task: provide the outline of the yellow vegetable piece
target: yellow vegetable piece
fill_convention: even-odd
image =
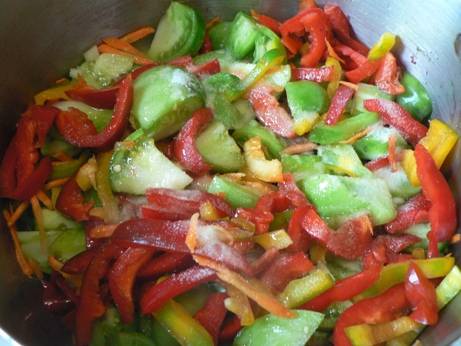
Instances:
[[[76,175],[75,179],[81,190],[86,191],[90,189],[91,187],[96,188],[96,181],[97,163],[95,157],[93,156],[83,165],[80,168]]]
[[[120,220],[120,214],[117,201],[112,191],[110,182],[109,177],[109,171],[110,161],[112,157],[112,151],[97,154],[97,170],[95,175],[96,181],[96,190],[101,201],[104,214],[104,221],[107,223],[118,223]]]
[[[373,60],[377,60],[383,57],[389,52],[390,52],[394,45],[395,45],[396,39],[396,35],[393,34],[388,32],[385,32],[380,38],[376,44],[371,48],[368,54],[368,59]]]
[[[309,132],[317,122],[319,118],[318,114],[308,118],[300,119],[296,121],[295,122],[293,129],[296,134],[296,135],[301,136]]]
[[[430,121],[429,129],[425,137],[421,139],[419,143],[423,145],[429,152],[433,158],[438,168],[440,168],[453,147],[456,143],[459,137],[457,133],[449,126],[442,121],[437,119],[435,119]],[[416,167],[416,163],[413,151],[411,150],[405,150],[403,156],[402,165],[412,185],[419,186],[420,184],[417,174]]]
[[[34,97],[34,101],[36,105],[44,105],[47,101],[63,99],[67,100],[70,98],[66,94],[66,92],[74,88],[77,81],[73,81],[51,88],[47,89],[38,93]]]
[[[229,284],[225,284],[226,291],[229,297],[225,299],[224,303],[227,310],[233,313],[239,317],[240,323],[244,326],[252,325],[255,319],[251,306],[250,302],[247,296],[242,292],[240,290]]]
[[[277,230],[275,231],[266,233],[258,235],[253,237],[254,242],[255,242],[267,250],[271,248],[275,248],[279,250],[284,249],[288,247],[293,243],[289,235],[283,230]]]
[[[331,99],[334,95],[340,84],[343,72],[340,62],[336,59],[330,56],[326,59],[325,66],[329,67],[333,67],[334,73],[333,80],[328,83],[327,90],[327,94]]]
[[[272,183],[275,182],[280,182],[283,180],[282,167],[281,163],[278,159],[268,160],[266,159],[262,148],[261,139],[258,137],[253,137],[244,143],[244,154],[248,169],[255,177],[263,181]]]

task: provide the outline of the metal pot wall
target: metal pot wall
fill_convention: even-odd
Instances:
[[[14,130],[16,120],[34,94],[65,74],[69,68],[79,63],[83,52],[100,39],[112,35],[118,35],[145,24],[156,24],[168,5],[168,0],[9,0],[0,0],[0,48],[1,54],[0,75],[2,79],[0,86],[0,151],[3,151]],[[397,33],[401,39],[398,50],[400,58],[406,68],[425,83],[435,104],[433,115],[449,123],[461,134],[461,0],[336,0],[350,17],[354,28],[360,38],[370,46],[384,30]],[[53,316],[43,310],[40,301],[40,284],[35,280],[28,280],[21,275],[15,261],[10,240],[3,223],[0,238],[0,345],[15,344],[13,338],[23,345],[71,345],[71,337]],[[231,19],[236,11],[254,9],[281,19],[285,19],[296,12],[298,0],[197,0],[189,2],[209,18],[218,15],[225,19]],[[449,345],[461,336],[461,296],[457,296],[444,311],[440,323],[436,327],[426,330],[421,340],[426,345]],[[458,146],[444,169],[449,177],[459,204],[461,197],[461,145]],[[459,265],[461,262],[461,244],[454,251]]]

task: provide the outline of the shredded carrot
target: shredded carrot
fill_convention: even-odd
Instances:
[[[104,224],[91,228],[89,231],[89,237],[94,239],[107,238],[111,237],[118,225],[118,224]]]
[[[13,223],[11,223],[11,218],[9,213],[7,210],[3,210],[3,214],[6,221],[8,225],[8,229],[12,238],[15,251],[15,255],[18,263],[22,271],[26,276],[31,277],[34,272],[29,262],[23,253],[19,239],[17,235],[17,231]]]
[[[208,30],[210,29],[221,22],[221,20],[219,16],[215,16],[217,17],[214,17],[207,22],[206,26],[206,30]]]
[[[340,58],[328,40],[329,39],[325,39],[325,42],[327,47],[328,55],[333,58],[344,64],[344,60]]]
[[[186,245],[192,254],[195,250],[197,246],[197,229],[199,213],[195,213],[191,218],[189,227],[187,235],[185,241]]]
[[[16,208],[7,222],[9,227],[13,226],[22,215],[27,209],[29,205],[29,204],[28,200],[27,202],[21,202],[17,208]]]
[[[361,138],[365,136],[369,133],[370,130],[368,128],[359,132],[348,139],[343,141],[338,142],[341,144],[352,144],[354,143]]]
[[[33,196],[30,201],[31,203],[32,209],[37,226],[39,231],[41,251],[46,254],[47,248],[47,238],[43,220],[42,210],[41,210],[39,202],[36,196]]]
[[[131,57],[133,58],[135,63],[139,65],[148,65],[153,63],[154,62],[150,59],[142,57],[125,52],[118,49],[116,49],[106,44],[103,44],[98,47],[100,52],[103,53],[108,53],[121,55]]]
[[[339,83],[352,89],[356,91],[358,90],[358,85],[356,84],[344,81],[340,81]]]
[[[109,37],[102,40],[106,44],[111,47],[130,54],[134,56],[138,56],[143,58],[147,58],[146,55],[134,47],[129,43],[123,40],[113,37]]]
[[[304,153],[307,152],[311,152],[317,148],[317,144],[311,142],[307,142],[307,143],[296,144],[286,147],[282,152],[282,153],[291,155],[296,154]]]
[[[53,188],[62,186],[63,185],[67,182],[69,178],[60,178],[62,179],[58,179],[48,182],[45,186],[45,190],[49,190]]]
[[[391,135],[388,140],[388,158],[391,168],[392,172],[396,172],[398,168],[398,161],[396,143],[397,139],[395,135]]]
[[[154,28],[149,26],[145,26],[138,29],[127,34],[122,37],[120,39],[129,43],[133,43],[142,39],[149,35],[154,33],[155,29]]]
[[[222,265],[215,261],[202,256],[194,255],[193,258],[198,264],[212,269],[216,271],[218,277],[223,281],[239,289],[244,294],[270,313],[281,317],[290,318],[295,316],[292,312],[281,304],[268,290],[259,280],[251,278],[246,278]]]
[[[39,264],[35,261],[34,260],[30,260],[29,262],[35,276],[40,280],[42,280],[44,276]]]
[[[47,208],[49,209],[53,209],[53,204],[51,200],[45,192],[41,191],[39,191],[36,196],[41,203]]]

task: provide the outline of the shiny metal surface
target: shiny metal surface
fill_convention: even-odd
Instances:
[[[14,129],[15,121],[34,93],[52,83],[66,73],[68,68],[79,63],[82,52],[104,36],[121,34],[142,25],[155,24],[168,6],[169,0],[0,0],[0,46],[1,56],[0,73],[2,80],[0,87],[0,146],[3,150]],[[461,57],[455,53],[461,53],[461,35],[461,0],[336,0],[350,17],[358,36],[368,44],[373,43],[383,31],[390,31],[398,34],[401,39],[399,55],[406,68],[423,81],[435,101],[434,116],[442,118],[461,132]],[[2,223],[0,235],[0,326],[7,334],[0,330],[0,345],[14,345],[7,333],[23,345],[71,345],[71,338],[52,316],[40,307],[40,285],[35,281],[26,279],[20,275],[11,250],[10,241]],[[229,20],[238,9],[255,9],[283,20],[296,11],[297,0],[198,0],[189,2],[198,8],[208,17],[219,15]],[[436,328],[428,329],[421,339],[424,345],[448,345],[461,336],[461,296],[458,296],[443,313],[441,322]],[[461,148],[459,144],[446,168],[459,203],[461,195]],[[459,246],[454,253],[461,264],[461,250]]]

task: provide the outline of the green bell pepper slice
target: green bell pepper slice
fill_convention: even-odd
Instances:
[[[292,173],[292,174],[296,182],[304,179],[310,176],[318,174],[328,173],[328,169],[319,156],[313,155],[282,155],[281,160],[284,173],[285,172]]]
[[[60,162],[52,162],[52,172],[49,179],[59,179],[69,177],[75,174],[84,163],[88,160],[89,156],[89,152],[83,152],[78,159],[68,161]]]
[[[409,73],[407,71],[403,76],[401,83],[405,88],[405,92],[397,97],[397,102],[411,114],[416,120],[423,121],[427,119],[431,115],[432,111],[432,101],[425,87],[421,84],[419,80]]]
[[[334,286],[334,280],[330,273],[325,270],[319,269],[315,269],[305,276],[299,279],[292,280],[285,288],[281,294],[280,292],[279,299],[283,305],[289,308],[295,308],[314,298]]]
[[[345,174],[354,177],[362,177],[360,176],[369,177],[373,175],[362,163],[356,152],[351,145],[343,144],[320,146],[317,150],[317,154],[325,166],[332,171],[338,174]]]
[[[368,99],[381,99],[392,100],[392,95],[386,93],[380,90],[377,86],[363,83],[359,83],[357,91],[355,93],[352,103],[352,114],[356,114],[367,111],[363,106],[363,102]]]
[[[282,51],[286,51],[278,35],[268,28],[262,25],[257,24],[259,32],[256,38],[255,43],[255,47],[253,57],[254,55],[254,62],[256,62],[268,51],[274,49],[278,49]]]
[[[292,310],[296,313],[296,317],[289,319],[282,318],[269,314],[259,318],[250,326],[243,328],[234,340],[233,346],[264,346],[268,345],[275,346],[304,346],[319,326],[323,319],[323,314],[317,312],[302,310]]]
[[[197,321],[178,303],[172,300],[170,300],[159,310],[153,314],[156,320],[160,322],[178,341],[182,346],[213,346],[214,344],[212,338],[205,328]]]
[[[404,281],[410,262],[400,262],[387,265],[382,269],[378,280],[369,288],[354,298],[358,300],[375,296],[385,291],[391,287]],[[454,257],[441,257],[439,258],[435,258],[420,260],[415,260],[412,262],[416,263],[426,277],[430,279],[446,276],[454,266]]]
[[[255,46],[255,42],[259,32],[258,27],[255,21],[248,15],[242,12],[238,12],[233,21],[230,30],[228,38],[226,43],[226,47],[234,58],[239,60],[244,58],[248,55],[254,50]]]
[[[379,117],[376,113],[370,112],[364,112],[354,116],[340,121],[336,124],[332,126],[327,125],[323,122],[318,123],[309,134],[308,139],[313,142],[323,145],[334,144],[347,140],[357,133],[378,122]]]
[[[225,200],[230,203],[232,207],[236,208],[240,207],[247,208],[251,208],[255,206],[260,197],[260,195],[257,191],[233,181],[223,176],[215,175],[212,180],[208,188],[208,192],[216,194],[223,194]]]
[[[211,28],[208,32],[208,34],[212,43],[212,46],[214,50],[222,49],[226,47],[225,46],[232,28],[232,22],[228,22],[224,21],[217,24]]]

